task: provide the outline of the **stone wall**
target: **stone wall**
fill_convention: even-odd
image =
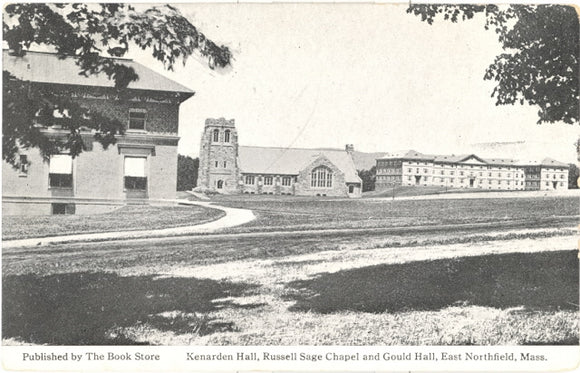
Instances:
[[[345,181],[345,175],[332,163],[325,157],[322,155],[309,165],[300,171],[298,177],[298,181],[295,186],[295,194],[305,196],[325,196],[348,197],[348,188]],[[311,174],[312,170],[320,166],[325,166],[331,170],[333,174],[332,184],[332,188],[325,188],[311,187]]]

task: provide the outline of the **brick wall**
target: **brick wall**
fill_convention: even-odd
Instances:
[[[170,103],[145,102],[141,101],[119,101],[91,98],[79,98],[75,100],[82,106],[99,112],[107,116],[118,120],[126,125],[129,123],[129,109],[144,109],[147,111],[146,130],[153,133],[172,134],[177,134],[178,128],[179,105]]]

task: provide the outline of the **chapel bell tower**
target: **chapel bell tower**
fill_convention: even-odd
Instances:
[[[238,137],[234,119],[228,120],[224,118],[215,119],[209,118],[205,121],[204,131],[202,135],[199,160],[198,187],[224,193],[238,192],[239,188],[238,145]]]

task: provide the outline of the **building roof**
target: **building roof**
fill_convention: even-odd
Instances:
[[[345,174],[345,181],[351,183],[361,183],[361,179],[358,176],[352,157],[344,150],[286,148],[243,146],[239,146],[239,156],[240,168],[242,173],[283,175],[298,175],[300,171],[323,155],[332,163]]]
[[[91,74],[87,76],[79,75],[80,69],[76,64],[75,59],[71,57],[60,58],[55,53],[27,51],[23,57],[10,55],[8,50],[3,50],[3,67],[19,79],[42,83],[105,87],[114,87],[114,81],[108,78],[106,74]],[[196,92],[158,73],[135,61],[128,59],[114,58],[116,62],[133,68],[140,79],[129,84],[127,88],[143,90],[184,93],[190,96]]]
[[[418,160],[425,160],[440,163],[460,163],[465,161],[470,158],[474,157],[483,162],[490,165],[503,166],[525,166],[536,165],[556,167],[569,167],[569,165],[550,158],[545,158],[542,160],[519,160],[507,158],[481,158],[475,154],[453,155],[433,155],[425,154],[412,150],[404,150],[391,153],[387,153],[384,157],[378,159],[395,159]]]
[[[541,161],[541,165],[543,166],[562,167],[568,168],[569,166],[570,165],[562,162],[560,162],[551,158],[545,158]]]

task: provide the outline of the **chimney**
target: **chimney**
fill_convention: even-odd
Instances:
[[[348,154],[352,156],[352,155],[354,151],[354,145],[352,144],[346,144],[345,149],[345,150]]]

